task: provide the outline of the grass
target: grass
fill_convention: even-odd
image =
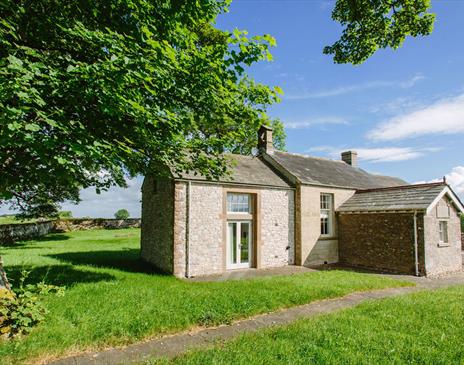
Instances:
[[[164,360],[152,361],[148,364],[305,364],[464,364],[464,350],[462,343],[464,336],[464,285],[436,291],[428,291],[387,299],[367,302],[351,309],[296,322],[294,324],[249,335],[244,335],[223,345],[207,350],[192,352],[171,361]]]
[[[0,225],[14,224],[33,223],[37,222],[37,219],[28,219],[22,220],[16,219],[14,215],[6,215],[4,216],[0,216]]]
[[[139,260],[139,247],[140,231],[135,229],[113,231],[109,230],[82,231],[65,234],[54,234],[35,241],[23,242],[13,247],[1,248],[7,271],[14,285],[23,269],[31,270],[29,282],[44,281],[48,283],[67,287],[64,297],[46,296],[44,302],[49,312],[44,322],[34,329],[30,335],[22,339],[0,343],[0,356],[3,364],[13,364],[85,350],[132,343],[148,337],[171,333],[201,325],[206,326],[228,323],[236,319],[317,300],[342,296],[354,291],[369,290],[410,284],[378,276],[351,272],[331,271],[310,273],[284,277],[271,277],[240,281],[193,283],[154,273]]]

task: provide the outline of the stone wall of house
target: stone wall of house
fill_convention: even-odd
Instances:
[[[190,276],[197,276],[221,273],[224,271],[224,247],[223,242],[224,238],[223,229],[223,191],[222,186],[210,184],[191,184],[190,208],[189,240],[189,272]]]
[[[175,182],[174,189],[174,248],[173,257],[174,263],[173,274],[178,277],[190,276],[186,270],[186,237],[189,228],[187,222],[187,183],[181,182]]]
[[[424,217],[425,223],[425,256],[426,272],[428,276],[435,276],[450,272],[454,272],[462,270],[461,239],[461,232],[460,219],[457,211],[445,196],[431,211],[428,215]],[[446,221],[448,225],[448,243],[440,243],[439,221]]]
[[[54,230],[54,221],[50,220],[46,221],[32,223],[23,223],[0,225],[0,245],[8,245],[13,243],[17,241],[36,238],[47,235]]]
[[[325,264],[326,263],[334,263],[338,262],[338,228],[335,214],[334,212],[332,218],[333,224],[333,233],[331,237],[321,237],[320,226],[320,198],[321,194],[333,194],[334,211],[354,194],[355,190],[343,189],[337,189],[324,187],[306,186],[304,185],[300,187],[300,200],[298,209],[299,213],[298,221],[300,234],[300,239],[299,247],[297,246],[296,264],[308,266]]]
[[[170,273],[174,272],[173,244],[174,238],[174,196],[175,192],[173,180],[167,179],[155,178],[151,176],[147,176],[144,181],[142,188],[141,254],[142,259],[152,264],[158,269],[165,272]]]
[[[137,218],[119,219],[95,218],[73,218],[69,219],[65,219],[57,220],[54,223],[54,232],[64,232],[85,230],[100,229],[117,229],[136,228],[140,228],[141,224],[141,219]]]
[[[226,234],[227,214],[225,214],[225,196],[228,191],[235,191],[233,187],[212,184],[190,183],[190,217],[187,216],[189,199],[189,187],[187,182],[175,182],[175,202],[174,249],[174,274],[179,277],[190,276],[199,276],[223,273],[226,269]],[[257,225],[260,230],[259,263],[260,268],[283,266],[293,262],[294,254],[294,193],[290,190],[268,189],[250,189],[238,188],[237,191],[258,194],[259,212],[258,216],[260,220]],[[188,234],[189,240],[188,254],[186,250],[186,238]],[[188,255],[188,268],[185,267],[186,255]]]
[[[415,274],[414,233],[414,213],[371,213],[369,214],[339,214],[339,254],[340,262],[344,264],[397,273]],[[419,256],[419,268],[421,273],[425,275],[424,264],[424,222],[423,215],[419,214],[417,220]]]
[[[260,268],[284,266],[290,264],[294,264],[295,213],[294,206],[294,191],[290,190],[267,189],[263,189],[260,193],[261,210],[260,214],[261,220],[261,263]]]

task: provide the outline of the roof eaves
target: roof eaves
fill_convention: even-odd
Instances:
[[[206,180],[202,179],[184,178],[174,178],[174,181],[179,182],[191,182],[201,184],[224,185],[228,185],[248,187],[252,187],[271,188],[277,189],[294,190],[294,187],[288,184],[284,185],[271,185],[263,184],[247,183],[231,181]]]
[[[355,187],[334,185],[317,183],[313,183],[300,181],[300,184],[305,186],[324,187],[336,189],[352,190],[357,191],[357,188]]]
[[[358,209],[336,210],[338,213],[343,214],[374,214],[374,213],[378,214],[385,213],[411,212],[424,212],[427,210],[422,207],[403,207],[405,208],[383,209],[362,210]]]
[[[387,187],[378,188],[364,189],[360,189],[356,191],[357,194],[364,193],[376,192],[381,191],[388,191],[395,190],[410,189],[426,187],[432,187],[439,186],[443,185],[444,187],[447,186],[446,183],[440,182],[439,183],[435,183],[415,184],[406,185]]]

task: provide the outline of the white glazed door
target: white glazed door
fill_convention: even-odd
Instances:
[[[251,267],[252,257],[251,255],[252,251],[252,226],[251,221],[228,221],[227,234],[227,269],[234,269],[247,268]]]

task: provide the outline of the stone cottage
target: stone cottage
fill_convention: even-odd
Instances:
[[[273,150],[272,129],[263,126],[258,133],[258,157],[231,155],[231,175],[218,181],[209,181],[199,176],[189,174],[168,177],[147,176],[142,187],[142,258],[163,271],[182,277],[189,277],[222,273],[226,270],[275,267],[294,264],[308,266],[329,264],[341,261],[345,264],[405,273],[415,273],[425,275],[458,270],[462,264],[461,255],[456,255],[455,242],[460,241],[460,227],[455,220],[464,210],[458,198],[447,185],[434,183],[419,206],[414,204],[424,191],[419,187],[411,186],[401,179],[371,174],[357,167],[357,154],[352,151],[344,152],[339,161],[277,151]],[[369,203],[356,211],[348,208],[360,200],[359,196],[372,200],[377,197],[382,209],[374,211]],[[405,199],[411,202],[413,210],[399,209],[389,205],[389,193],[397,194],[394,200]],[[438,213],[438,206],[449,206],[449,217],[442,217],[445,208]],[[367,240],[374,231],[379,234],[375,240]],[[447,235],[448,243],[440,242],[442,236]],[[380,230],[375,230],[376,219]]]
[[[295,201],[294,188],[259,157],[231,155],[231,175],[218,181],[208,181],[200,176],[189,175],[167,178],[146,176],[142,188],[142,223],[141,254],[143,259],[153,264],[159,269],[179,277],[190,277],[209,274],[216,274],[233,269],[278,267],[294,263],[294,221]]]

